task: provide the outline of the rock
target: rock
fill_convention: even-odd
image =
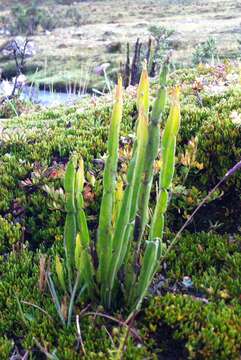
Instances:
[[[183,41],[180,39],[177,38],[175,39],[168,40],[169,45],[172,49],[176,50],[180,49],[184,47],[183,45]]]
[[[68,47],[66,44],[62,43],[57,46],[59,49],[69,48]]]
[[[104,38],[111,37],[111,36],[115,36],[115,33],[112,31],[105,31],[103,35]]]
[[[110,65],[110,63],[104,63],[98,66],[94,69],[95,74],[99,75],[103,75],[103,74]]]
[[[10,31],[5,28],[1,28],[0,31],[0,35],[9,36],[10,36]]]
[[[187,288],[189,288],[193,286],[193,283],[190,277],[188,276],[184,276],[183,278],[182,285]]]
[[[0,97],[2,96],[7,97],[11,95],[13,90],[13,83],[10,82],[6,80],[2,80],[0,84]]]
[[[107,52],[110,53],[114,53],[121,52],[122,46],[121,42],[117,41],[118,42],[113,42],[107,45]]]

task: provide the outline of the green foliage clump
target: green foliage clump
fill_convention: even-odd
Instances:
[[[34,107],[34,106],[21,100],[16,97],[10,100],[8,100],[2,103],[0,109],[0,119],[8,119],[17,116],[21,115],[21,113],[27,109],[28,110],[30,109],[28,108]]]
[[[174,251],[170,253],[167,262],[166,278],[169,284],[161,289],[164,295],[157,297],[150,296],[143,314],[139,316],[135,324],[141,339],[141,344],[133,337],[128,337],[124,354],[124,359],[158,358],[161,354],[165,354],[165,341],[168,336],[172,336],[172,346],[176,346],[180,342],[187,350],[189,358],[212,359],[237,359],[240,351],[240,282],[240,237],[232,238],[203,233],[194,235],[187,234],[181,238]],[[0,257],[0,271],[1,275],[0,290],[0,340],[1,358],[7,360],[12,353],[15,345],[13,338],[24,349],[29,351],[33,359],[39,359],[41,352],[36,344],[46,348],[51,355],[56,348],[56,355],[59,359],[68,360],[76,359],[80,356],[87,359],[115,358],[121,343],[125,335],[125,329],[120,327],[119,324],[95,315],[91,315],[80,318],[80,327],[86,355],[78,342],[75,323],[67,329],[61,327],[52,301],[46,294],[46,286],[40,291],[38,287],[39,279],[39,263],[41,254],[32,252],[27,249],[23,249],[19,252]],[[183,276],[189,275],[194,283],[194,289],[199,288],[197,293],[178,294],[166,293],[173,282],[180,282]],[[23,301],[36,305],[45,310],[47,314],[32,306],[23,303]],[[54,247],[49,254],[53,256],[60,250]],[[24,322],[16,299],[20,302],[24,316]],[[83,304],[79,303],[77,309],[78,315],[83,309]],[[121,319],[121,314],[115,314],[116,319]],[[97,308],[97,312],[103,312],[102,308]],[[210,275],[207,279],[206,274]]]
[[[200,64],[211,63],[218,59],[218,54],[217,45],[215,39],[210,37],[208,40],[197,45],[197,46],[193,54],[193,58],[192,60],[194,65]]]
[[[33,35],[36,30],[39,25],[44,29],[48,30],[52,30],[54,26],[54,18],[52,14],[47,10],[38,6],[38,2],[35,0],[28,5],[18,4],[11,8],[12,23],[10,31],[14,34],[22,34]]]
[[[2,256],[0,258],[0,271],[1,275],[0,290],[0,349],[1,359],[7,360],[17,347],[29,352],[32,359],[38,359],[43,355],[40,347],[48,349],[49,354],[53,353],[56,348],[57,359],[66,360],[77,360],[80,356],[84,359],[99,359],[114,358],[119,349],[120,343],[125,338],[125,331],[118,327],[118,323],[109,320],[98,316],[87,316],[80,319],[80,326],[85,354],[77,338],[76,327],[74,323],[69,329],[64,329],[58,325],[58,319],[55,312],[54,305],[45,292],[45,286],[43,286],[41,292],[39,287],[40,273],[39,262],[41,257],[41,253],[34,253],[25,248],[20,251],[10,253],[7,258]],[[137,347],[133,338],[128,338],[125,359],[141,359],[150,355],[149,350],[145,347],[141,346]],[[83,308],[82,304],[79,304],[78,314]],[[38,304],[39,308],[33,307]],[[46,310],[45,314],[41,309]],[[53,249],[52,255],[56,251]]]
[[[0,337],[0,354],[2,355],[2,359],[9,359],[13,348],[13,344],[12,340],[9,340],[5,335],[4,337]]]
[[[151,25],[148,30],[151,35],[155,40],[155,45],[153,53],[153,57],[152,61],[156,62],[155,63],[155,64],[159,64],[163,63],[164,59],[167,54],[167,51],[171,49],[170,42],[170,38],[175,32],[175,30],[165,28],[164,26],[161,26]]]
[[[48,284],[52,297],[63,326],[70,326],[75,303],[82,299],[90,299],[92,303],[98,298],[105,309],[114,309],[120,304],[127,307],[132,312],[139,310],[144,296],[158,267],[159,260],[164,252],[163,238],[164,218],[166,212],[169,193],[174,173],[175,161],[176,137],[179,131],[180,117],[179,88],[173,89],[170,111],[162,137],[162,164],[159,182],[160,186],[153,215],[149,222],[148,209],[153,179],[153,165],[158,154],[160,138],[160,124],[166,103],[167,92],[166,88],[168,68],[168,64],[164,64],[160,77],[160,85],[153,106],[152,111],[149,115],[149,80],[146,65],[143,69],[137,92],[137,99],[138,117],[132,155],[127,171],[126,178],[125,190],[116,188],[118,160],[120,123],[122,119],[123,101],[122,80],[118,80],[109,131],[107,146],[108,150],[103,177],[103,191],[99,216],[96,251],[99,265],[95,268],[95,259],[90,255],[93,244],[85,214],[83,193],[84,183],[84,169],[82,157],[79,161],[74,157],[68,162],[64,180],[66,217],[64,231],[64,241],[65,257],[63,261],[56,257],[56,271],[59,281],[55,284],[48,273]],[[62,289],[68,301],[68,315],[64,317],[61,311],[60,300],[58,294]],[[143,244],[145,240],[144,234],[148,223],[151,223],[147,241]],[[119,273],[123,267],[124,282],[120,280]],[[141,247],[145,248],[143,258],[141,254]],[[135,271],[138,262],[139,271]]]
[[[6,219],[0,216],[0,253],[4,252],[8,246],[12,246],[15,245],[21,241],[22,237],[22,229],[20,224],[14,224],[10,219],[6,218]]]
[[[239,109],[239,101],[240,91],[235,92],[231,91],[219,96],[211,96],[206,94],[203,98],[203,107],[199,107],[196,103],[185,105],[182,111],[183,126],[181,130],[181,135],[182,141],[187,142],[189,136],[197,136],[198,140],[197,161],[203,163],[204,167],[200,174],[201,176],[197,179],[200,185],[205,185],[214,186],[216,182],[224,176],[228,169],[232,167],[235,163],[239,161],[241,153],[240,146],[241,142],[239,129],[232,120],[230,115],[233,110]],[[230,188],[232,183],[237,184],[237,189],[240,190],[240,184],[238,180],[241,175],[237,174],[233,178],[229,180]]]

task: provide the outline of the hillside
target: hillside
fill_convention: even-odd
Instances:
[[[82,85],[87,82],[89,88],[100,81],[96,73],[96,67],[103,63],[110,63],[109,74],[119,67],[120,62],[124,63],[126,55],[126,43],[130,42],[132,47],[138,36],[144,44],[150,35],[149,28],[154,25],[161,26],[174,32],[170,39],[169,47],[175,50],[173,56],[174,62],[177,66],[191,64],[193,51],[199,43],[212,37],[216,40],[219,52],[221,58],[240,56],[237,40],[240,36],[240,22],[241,8],[238,2],[233,0],[222,1],[222,7],[219,0],[199,1],[152,1],[142,0],[137,2],[124,0],[116,6],[109,0],[76,2],[56,1],[39,1],[37,6],[45,11],[45,19],[41,25],[41,14],[39,19],[40,24],[30,38],[35,45],[36,55],[27,61],[27,67],[29,74],[29,81],[33,80],[41,84],[51,84],[65,89],[70,84]],[[19,20],[11,16],[11,8],[18,3],[12,1],[2,2],[0,28],[4,29],[16,27],[17,22],[29,21],[18,10],[16,15]],[[13,65],[3,56],[0,60],[0,67],[4,68],[7,74],[11,74]],[[2,31],[0,35],[0,47],[12,37]],[[23,10],[26,6],[27,2],[18,4]],[[20,32],[16,29],[16,34],[23,36]]]

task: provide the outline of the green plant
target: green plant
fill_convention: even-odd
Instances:
[[[195,65],[202,63],[210,63],[211,61],[212,65],[218,58],[218,54],[217,45],[215,39],[210,37],[208,40],[197,45],[193,54],[193,60],[192,60]]]
[[[164,59],[167,55],[167,51],[171,49],[170,42],[170,38],[175,32],[174,30],[165,28],[166,27],[153,25],[148,28],[151,35],[154,39],[154,48],[150,55],[149,70],[151,76],[154,76],[159,69],[157,64],[162,64],[164,60]]]
[[[70,19],[73,24],[73,25],[80,26],[83,20],[83,15],[78,7],[70,6],[69,6],[66,12],[65,17],[69,19]]]
[[[157,269],[158,263],[164,247],[162,242],[164,221],[164,217],[167,207],[168,195],[174,172],[176,137],[178,132],[180,119],[179,90],[173,89],[171,109],[162,138],[162,163],[156,207],[150,225],[150,230],[143,257],[140,250],[144,237],[144,231],[148,222],[148,207],[153,176],[153,165],[158,152],[160,137],[160,122],[166,102],[166,96],[167,64],[164,64],[160,77],[160,86],[149,121],[149,81],[146,66],[143,70],[137,94],[137,100],[138,118],[136,128],[136,138],[134,143],[132,156],[126,177],[126,185],[118,214],[113,218],[116,184],[118,157],[119,132],[122,115],[122,83],[119,78],[108,138],[108,151],[103,178],[103,192],[100,211],[97,244],[98,268],[94,267],[95,262],[91,260],[90,245],[90,237],[87,225],[82,194],[84,181],[83,160],[78,163],[73,157],[68,164],[65,176],[66,216],[64,240],[65,254],[65,263],[67,274],[67,283],[63,264],[58,257],[56,261],[56,270],[59,282],[65,294],[68,293],[69,301],[67,325],[70,325],[73,306],[77,292],[93,300],[95,296],[99,294],[102,305],[106,308],[113,308],[117,306],[119,296],[122,286],[126,305],[133,311],[138,309]],[[65,320],[61,311],[60,303],[54,283],[49,275],[49,285],[53,299],[63,324]],[[125,280],[122,285],[118,276],[121,268],[124,268]],[[136,266],[139,270],[135,273]]]
[[[11,14],[13,18],[13,22],[11,26],[10,30],[13,34],[18,33],[25,33],[23,34],[33,35],[36,30],[38,26],[40,26],[47,30],[51,30],[54,26],[54,17],[46,10],[44,8],[40,8],[36,0],[34,0],[28,5],[24,6],[20,4],[16,5],[11,8]]]
[[[17,223],[18,224],[14,224],[10,216],[4,219],[0,214],[0,253],[3,253],[5,249],[6,244],[13,246],[20,242],[21,240],[22,232],[21,225]]]

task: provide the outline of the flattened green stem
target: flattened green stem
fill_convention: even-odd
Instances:
[[[123,197],[123,192],[124,194],[123,187],[123,183],[121,179],[120,178],[117,182],[116,188],[115,199],[114,207],[113,212],[112,221],[113,227],[114,227],[120,211]]]
[[[159,83],[159,87],[156,98],[155,98],[148,128],[149,136],[145,155],[144,170],[141,182],[138,206],[138,210],[136,214],[134,229],[134,239],[137,243],[135,247],[135,254],[127,261],[129,262],[126,267],[126,272],[127,272],[125,285],[127,294],[129,294],[129,302],[131,297],[132,298],[135,285],[136,277],[135,269],[140,257],[141,244],[145,228],[148,222],[148,208],[153,178],[153,170],[154,162],[158,154],[160,139],[160,124],[166,103],[167,93],[167,79],[169,67],[168,61],[164,63],[160,76]]]
[[[168,61],[163,66],[160,76],[159,87],[158,91],[157,96],[154,102],[152,111],[148,130],[149,132],[149,137],[146,152],[144,168],[144,172],[141,185],[140,192],[138,211],[136,218],[135,225],[135,239],[138,243],[137,252],[137,258],[138,260],[141,242],[145,228],[148,222],[148,207],[153,179],[153,170],[154,162],[157,156],[160,142],[160,124],[165,107],[166,103],[167,93],[167,79],[169,68]]]
[[[154,241],[148,241],[147,243],[145,252],[141,268],[141,271],[134,290],[134,302],[130,304],[133,312],[133,310],[138,310],[141,305],[143,299],[151,283],[154,273],[156,266],[159,250],[160,243],[158,239]]]
[[[74,263],[74,252],[75,248],[76,230],[76,221],[75,216],[76,212],[75,199],[75,168],[76,164],[74,159],[71,159],[68,164],[66,170],[64,182],[65,194],[66,199],[65,206],[67,214],[65,222],[64,235],[64,242],[67,262],[67,266],[69,274],[69,279],[71,279],[71,268]]]
[[[59,256],[56,255],[55,260],[55,267],[58,280],[61,286],[64,291],[65,292],[66,292],[66,288],[65,284],[64,275],[63,266],[61,261],[59,257]]]
[[[151,227],[149,235],[149,239],[153,239],[157,237],[161,239],[162,239],[163,232],[164,226],[164,214],[166,213],[168,200],[168,194],[167,190],[163,189],[159,192],[159,194],[156,206],[153,217],[153,226]]]
[[[147,108],[149,92],[149,84],[148,77],[145,67],[140,82],[141,94],[138,99],[138,105],[139,113],[136,137],[136,142],[134,146],[133,155],[132,159],[130,163],[127,175],[127,185],[125,191],[119,216],[116,225],[113,237],[113,248],[109,270],[108,293],[107,306],[110,308],[112,300],[112,292],[118,271],[125,257],[128,244],[136,213],[137,207],[141,177],[143,170],[144,159],[148,137],[148,108]]]
[[[162,164],[160,174],[160,186],[159,193],[151,224],[151,227],[149,235],[149,239],[158,238],[162,240],[163,235],[164,221],[164,215],[167,209],[168,191],[171,185],[173,177],[175,166],[175,160],[176,138],[179,129],[180,123],[180,112],[179,93],[179,89],[175,88],[172,93],[172,97],[170,113],[165,127],[162,139]]]
[[[130,215],[129,223],[126,229],[124,239],[122,251],[119,266],[122,264],[127,253],[128,246],[130,239],[133,235],[135,220],[137,212],[140,195],[141,183],[143,175],[144,165],[149,137],[148,131],[149,115],[149,95],[150,89],[148,74],[147,70],[146,63],[144,63],[139,86],[138,85],[137,98],[137,106],[139,110],[139,116],[137,124],[137,140],[134,146],[134,156],[136,153],[135,168],[134,189],[133,194]],[[141,145],[139,140],[139,147],[138,144],[138,139],[142,138]]]
[[[142,110],[147,117],[149,110],[149,80],[146,62],[144,62],[143,67],[143,69],[141,75],[140,80],[137,91],[137,108],[139,112],[141,108],[144,110]]]
[[[76,201],[76,208],[77,210],[76,215],[76,219],[77,229],[78,233],[76,239],[75,258],[76,256],[75,263],[79,264],[80,275],[86,284],[87,286],[87,290],[90,296],[92,293],[94,286],[93,278],[94,270],[90,254],[90,248],[89,250],[90,242],[90,237],[86,218],[84,208],[84,201],[82,193],[83,189],[84,179],[84,167],[82,158],[81,158],[76,174],[76,181],[75,185],[76,193],[75,191]],[[77,255],[80,252],[80,257],[78,262]]]
[[[115,96],[115,101],[113,109],[108,140],[108,153],[106,161],[103,179],[103,192],[100,212],[98,232],[97,249],[99,264],[98,274],[103,294],[103,290],[106,286],[107,274],[112,248],[112,222],[113,208],[115,196],[116,182],[118,159],[119,137],[120,125],[122,117],[123,106],[122,83],[121,77],[119,78]]]
[[[116,278],[116,276],[120,266],[120,262],[122,251],[123,242],[126,228],[129,222],[130,211],[131,207],[131,201],[133,190],[133,175],[135,163],[135,156],[131,161],[128,171],[127,176],[127,183],[123,198],[121,207],[119,215],[116,224],[113,237],[113,244],[111,256],[110,261],[110,265],[108,271],[108,279],[107,285],[105,291],[104,302],[105,306],[110,308],[111,303],[112,299],[112,292]]]

